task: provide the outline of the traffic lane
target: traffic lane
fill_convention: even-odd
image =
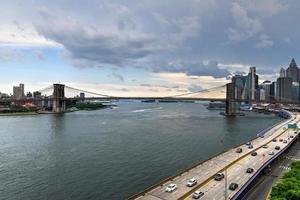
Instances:
[[[281,132],[286,130],[284,129],[280,130],[282,129],[278,129],[276,132],[275,136],[273,137],[276,137],[281,134],[285,134]],[[260,143],[261,146],[265,144],[266,144],[264,140],[263,142],[265,143]],[[256,165],[260,166],[260,163],[258,162],[256,162]],[[253,151],[253,149],[251,149],[247,151],[250,151],[246,153],[249,153],[251,151]],[[269,139],[267,142],[268,142],[271,140]],[[245,181],[247,181],[246,179]],[[266,155],[266,152],[265,153]]]
[[[281,167],[284,166],[290,167],[292,162],[295,160],[299,160],[300,158],[300,151],[297,149],[300,149],[300,141],[295,141],[295,143],[287,153],[282,160],[273,164],[271,170],[270,174],[263,176],[261,176],[245,195],[242,199],[243,200],[249,200],[266,199],[267,196],[272,186],[286,170]]]
[[[251,178],[255,172],[259,167],[262,162],[263,164],[263,158],[258,156],[248,156],[234,165],[227,170],[227,191],[228,197],[232,196],[239,190],[241,186]],[[209,194],[207,195],[208,199],[212,197],[214,199],[219,199],[224,198],[224,193],[225,187],[224,189],[225,184],[225,180],[224,179],[223,183],[219,184],[219,186],[211,191],[212,196]],[[235,191],[229,190],[229,185],[232,183],[238,183],[238,187]],[[253,168],[254,172],[250,174],[246,172],[247,168],[249,168],[249,167]]]
[[[212,180],[207,184],[200,189],[198,190],[203,192],[206,194],[201,198],[204,199],[219,199],[220,197],[224,197],[225,178],[221,181],[218,181]],[[245,158],[243,160],[239,161],[239,163],[232,166],[227,169],[227,177],[228,187],[231,182],[239,182],[239,179],[245,178],[241,175],[246,174],[247,165],[248,165],[254,162],[251,159]],[[192,199],[192,194],[191,196],[186,199]],[[224,170],[221,172],[225,174]],[[229,195],[231,191],[228,191]]]
[[[211,169],[213,167],[216,171],[215,172],[210,170],[201,177],[203,178],[199,177],[198,173],[203,175],[203,167],[197,167],[191,170],[190,171],[191,175],[196,178],[199,179],[199,183],[203,182],[208,179],[203,177],[209,176],[210,177],[222,169],[222,168],[216,170],[216,165],[217,164],[213,162],[216,162],[223,167],[227,165],[223,162],[233,162],[241,156],[242,156],[248,153],[254,149],[245,149],[243,153],[237,155],[234,151],[236,150],[232,149],[212,159],[207,162]],[[186,187],[186,181],[190,178],[187,178],[179,179],[186,176],[178,176],[180,177],[176,177],[172,182],[177,181],[177,183],[175,183],[178,187],[177,191],[170,193],[165,192],[165,189],[171,182],[166,183],[161,187],[155,189],[149,192],[151,194],[156,197],[163,198],[171,199],[178,198],[182,195],[190,191],[190,189]],[[268,138],[257,138],[256,140],[258,141],[258,145],[262,145],[262,143],[267,142],[265,141],[270,139]],[[276,129],[278,130],[271,134],[273,135],[277,131],[276,136],[280,134],[280,129]],[[198,170],[199,172],[193,170]],[[271,130],[267,132],[273,131]],[[188,174],[189,176],[189,173],[185,173]],[[284,129],[284,127],[281,128]],[[226,158],[228,159],[223,159]],[[224,160],[219,160],[222,159]],[[170,196],[169,198],[167,197]]]
[[[280,144],[279,144],[275,142],[271,142],[268,149],[261,148],[257,150],[258,155],[257,156],[253,156],[249,155],[244,158],[233,165],[229,168],[228,168],[227,172],[228,188],[231,182],[233,182],[237,183],[240,187],[246,183],[252,176],[254,174],[248,174],[247,175],[246,170],[248,167],[252,167],[255,171],[253,173],[259,169],[266,161],[272,157],[268,155],[268,152],[274,150],[274,154],[279,152],[275,152],[275,146],[279,145],[284,148],[285,144],[284,143]],[[224,190],[225,180],[223,179],[222,181],[218,182],[213,180],[200,189],[200,191],[202,191],[206,194],[201,198],[204,199],[218,199],[222,197],[224,197]],[[233,196],[238,190],[238,188],[234,191],[232,191],[228,190],[228,194],[229,196]],[[192,196],[188,197],[192,199]],[[283,135],[286,137],[287,134]]]

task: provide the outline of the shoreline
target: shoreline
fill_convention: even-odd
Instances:
[[[13,112],[11,113],[0,113],[0,117],[3,116],[17,116],[32,115],[37,115],[40,113],[34,112]]]

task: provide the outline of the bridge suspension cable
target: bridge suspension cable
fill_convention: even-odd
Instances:
[[[113,97],[113,96],[102,94],[97,93],[88,91],[86,90],[79,89],[75,88],[65,85],[65,89],[66,88],[77,91],[78,92],[82,92],[98,96],[109,97]]]
[[[165,98],[171,98],[180,97],[193,94],[208,92],[216,89],[223,88],[227,85],[225,83],[225,85],[214,87],[206,89],[198,90],[200,91],[185,93],[176,95],[168,96],[163,97]]]

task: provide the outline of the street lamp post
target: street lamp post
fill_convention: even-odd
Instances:
[[[228,193],[227,192],[227,168],[225,168],[225,182],[224,195],[224,199],[227,200]]]

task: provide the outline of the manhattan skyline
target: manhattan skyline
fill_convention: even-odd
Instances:
[[[248,73],[249,66],[255,66],[261,80],[275,80],[281,67],[286,68],[293,56],[297,63],[300,42],[297,37],[300,28],[294,25],[294,19],[298,18],[297,9],[298,2],[294,0],[284,1],[279,0],[273,1],[268,0],[258,1],[225,1],[221,3],[213,0],[207,1],[191,0],[187,2],[175,1],[168,1],[161,3],[154,1],[90,1],[86,4],[81,1],[39,1],[32,0],[24,2],[20,1],[1,2],[0,49],[0,65],[3,75],[0,85],[0,92],[11,93],[12,86],[21,82],[26,85],[25,91],[34,91],[55,82],[60,82],[80,88],[101,92],[112,95],[123,95],[143,96],[147,94],[161,96],[161,93],[172,95],[222,85],[228,82],[230,76],[236,73]]]

